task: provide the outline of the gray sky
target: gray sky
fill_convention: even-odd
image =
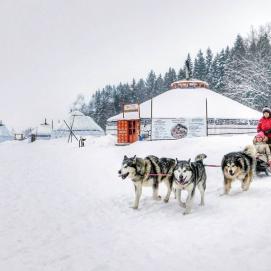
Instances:
[[[80,93],[88,96],[96,90],[108,84],[117,84],[121,81],[129,81],[133,78],[145,77],[152,68],[157,73],[164,73],[170,66],[179,69],[183,64],[188,52],[194,57],[199,49],[205,50],[208,46],[215,52],[228,45],[232,45],[238,33],[245,37],[250,30],[251,26],[257,27],[270,22],[271,0],[250,1],[244,0],[225,0],[221,1],[209,0],[200,1],[190,0],[185,1],[181,0],[138,0],[134,1],[126,0],[107,1],[79,0],[0,0],[0,118],[9,126],[17,128],[29,125],[36,125],[43,121],[44,117],[56,119],[63,118],[68,111],[69,106]]]

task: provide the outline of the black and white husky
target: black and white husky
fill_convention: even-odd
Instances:
[[[161,198],[158,193],[159,185],[163,180],[167,187],[167,194],[163,202],[168,202],[169,200],[172,189],[173,177],[173,170],[177,162],[173,159],[167,158],[159,158],[155,156],[150,155],[145,158],[139,158],[135,156],[130,158],[125,155],[123,159],[121,168],[118,173],[122,179],[130,178],[134,184],[135,190],[135,199],[133,207],[134,209],[138,208],[143,186],[152,186],[153,190],[153,200],[160,200]]]
[[[191,162],[190,159],[188,161],[184,160],[180,160],[176,159],[176,165],[173,172],[174,179],[173,186],[175,190],[176,188],[177,199],[180,205],[185,208],[184,214],[190,214],[192,206],[196,188],[197,186],[199,190],[201,195],[201,200],[200,205],[204,206],[204,195],[206,187],[206,180],[207,178],[205,168],[203,164],[203,160],[207,157],[205,154],[200,154],[195,157],[195,162]],[[188,193],[185,203],[181,201],[181,191],[185,189]]]
[[[256,164],[256,151],[253,145],[247,145],[243,151],[236,152],[232,152],[227,154],[223,157],[221,165],[224,178],[224,194],[228,194],[231,188],[231,185],[234,180],[239,179],[241,182],[241,186],[243,191],[247,191],[249,188],[252,181],[255,168]]]

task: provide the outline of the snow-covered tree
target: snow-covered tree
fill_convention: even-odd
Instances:
[[[153,70],[148,74],[148,76],[146,80],[146,89],[147,93],[146,93],[147,98],[150,98],[154,96],[156,91],[155,90],[156,75],[155,74]]]
[[[166,72],[164,78],[164,82],[166,89],[169,89],[171,84],[172,83],[177,80],[177,76],[175,70],[173,68],[169,68],[168,72]]]
[[[200,49],[195,60],[194,64],[193,77],[196,79],[202,80],[206,80],[206,65],[205,60],[203,54],[201,50]]]

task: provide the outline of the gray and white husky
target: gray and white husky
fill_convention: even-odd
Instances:
[[[256,164],[256,151],[253,145],[247,145],[243,151],[236,152],[232,152],[227,154],[223,157],[221,165],[224,178],[224,194],[228,194],[231,188],[231,185],[234,180],[239,179],[241,182],[241,186],[243,191],[247,191],[249,188],[252,181],[255,168]]]
[[[173,186],[176,191],[177,199],[180,205],[185,208],[184,214],[190,214],[192,206],[196,188],[197,186],[199,190],[201,195],[201,200],[200,205],[203,206],[204,204],[204,195],[206,187],[206,180],[207,178],[205,168],[203,164],[203,159],[208,157],[204,154],[200,154],[196,156],[196,157],[194,162],[184,160],[180,160],[176,159],[176,165],[173,172],[174,178],[173,176],[174,183],[173,181]],[[181,201],[181,191],[185,189],[188,193],[185,203]]]
[[[155,156],[151,155],[144,158],[139,158],[135,156],[130,158],[125,155],[123,159],[121,168],[118,173],[122,179],[130,178],[134,184],[135,190],[135,199],[133,207],[134,209],[138,208],[143,186],[152,186],[153,190],[153,200],[160,200],[161,198],[158,193],[159,185],[163,180],[167,187],[167,193],[164,202],[168,202],[169,200],[172,189],[173,177],[173,170],[177,162],[173,159],[167,158],[159,158]]]

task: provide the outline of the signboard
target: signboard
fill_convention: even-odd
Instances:
[[[242,134],[255,133],[257,129],[258,121],[259,120],[253,119],[233,119],[213,118],[209,118],[208,121],[208,133],[209,135],[228,134]]]
[[[176,118],[174,119],[153,119],[152,122],[152,140],[167,139],[180,139],[186,137],[191,137],[206,136],[206,120],[203,118]]]
[[[124,112],[138,112],[139,110],[139,104],[128,104],[124,105]]]

